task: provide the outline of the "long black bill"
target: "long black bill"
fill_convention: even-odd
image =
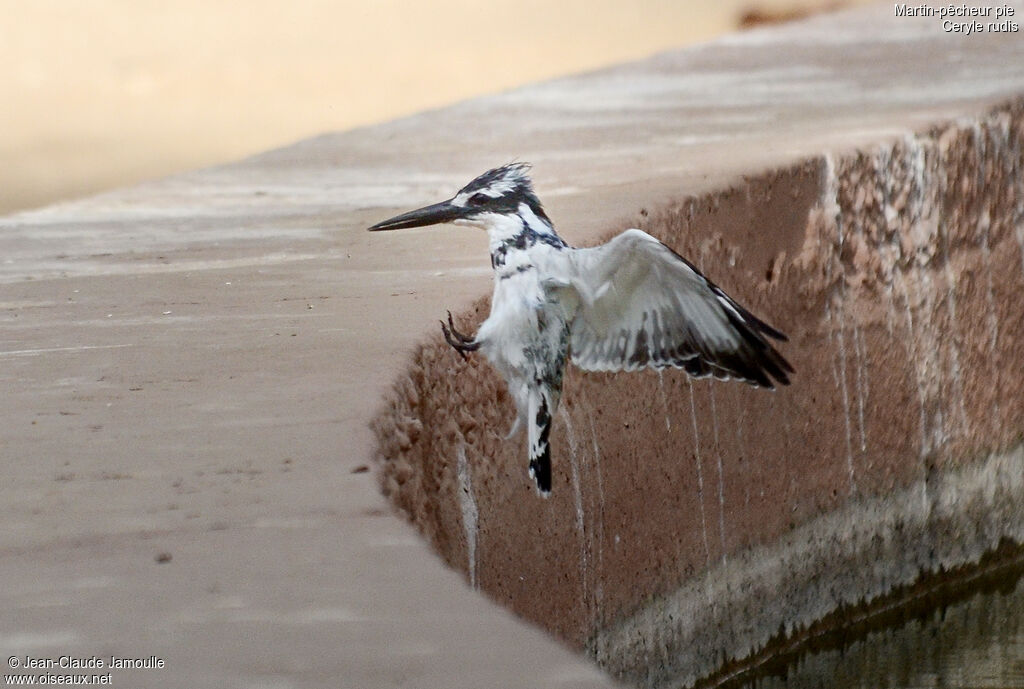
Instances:
[[[419,227],[450,222],[464,215],[465,209],[454,205],[448,200],[399,215],[369,227],[369,231],[383,231]]]

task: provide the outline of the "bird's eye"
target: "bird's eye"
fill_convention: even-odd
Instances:
[[[468,204],[472,206],[477,206],[484,205],[488,201],[490,197],[485,194],[481,193],[476,193],[468,199]]]

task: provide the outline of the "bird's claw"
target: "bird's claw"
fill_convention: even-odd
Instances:
[[[462,343],[470,343],[474,339],[459,332],[454,325],[452,315],[450,311],[447,311],[447,319],[448,317],[447,327],[450,331],[452,335]],[[441,324],[444,328],[444,323]]]
[[[465,353],[475,351],[480,348],[480,343],[473,341],[473,339],[464,335],[457,330],[454,325],[452,314],[448,310],[448,323],[441,321],[442,330],[446,341],[464,360],[468,360]]]

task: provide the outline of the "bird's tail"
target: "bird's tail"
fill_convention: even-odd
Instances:
[[[550,430],[552,423],[552,411],[544,394],[538,391],[530,396],[528,416],[529,474],[536,482],[538,490],[542,496],[546,497],[550,495],[552,485],[551,480],[551,463],[549,437]]]

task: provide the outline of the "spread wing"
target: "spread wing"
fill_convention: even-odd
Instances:
[[[771,346],[765,336],[785,341],[786,336],[752,315],[701,274],[693,265],[647,233],[634,229],[622,233],[603,246],[572,251],[574,274],[567,288],[575,292],[577,306],[570,327],[570,359],[582,369],[594,371],[629,371],[644,368],[680,367],[696,377],[736,378],[761,387],[774,388],[773,380],[789,385],[788,373],[795,372],[788,362]]]

